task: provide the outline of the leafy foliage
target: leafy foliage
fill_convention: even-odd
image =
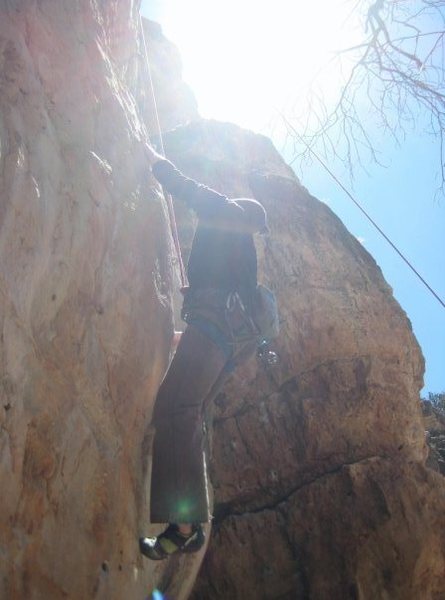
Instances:
[[[439,410],[445,414],[445,392],[437,393],[433,393],[429,392],[428,397],[427,399],[431,402],[432,406],[436,409]]]

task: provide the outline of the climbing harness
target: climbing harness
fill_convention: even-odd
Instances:
[[[172,237],[174,244],[176,253],[176,257],[179,268],[181,285],[181,289],[187,288],[188,284],[187,277],[182,256],[174,210],[172,198],[170,194],[163,188],[163,191],[166,201],[169,220]],[[139,20],[144,51],[145,58],[153,103],[154,111],[156,120],[157,130],[161,150],[161,154],[165,157],[165,152],[156,99],[152,77],[146,42],[141,15],[139,13]]]
[[[237,354],[236,349],[245,344],[257,344],[257,356],[266,367],[276,365],[279,361],[278,355],[269,348],[269,344],[279,333],[279,321],[276,298],[272,291],[260,284],[256,288],[252,302],[252,315],[246,309],[240,295],[236,292],[210,288],[206,289],[193,291],[188,289],[184,296],[184,301],[181,316],[186,323],[195,327],[214,342],[221,350],[227,359],[226,371],[230,371],[235,368],[237,361]]]

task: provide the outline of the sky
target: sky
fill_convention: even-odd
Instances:
[[[277,125],[277,109],[285,111],[302,105],[315,74],[321,73],[326,101],[335,98],[340,77],[333,68],[327,67],[334,51],[359,42],[361,32],[359,23],[351,19],[352,2],[345,0],[313,0],[306,2],[291,0],[276,0],[272,3],[248,0],[142,0],[141,14],[160,23],[166,36],[179,47],[183,64],[183,78],[194,90],[201,116],[231,122],[269,136],[289,163],[294,157],[292,149],[284,144]],[[328,165],[441,298],[445,301],[445,198],[437,195],[438,141],[422,131],[427,115],[420,115],[418,124],[399,146],[377,130],[376,137],[385,166],[369,165],[366,171],[356,170],[352,186],[346,166],[336,161]],[[314,196],[327,203],[376,260],[399,303],[408,315],[426,360],[425,385],[421,395],[445,391],[445,309],[429,292],[320,165],[314,162],[301,165],[298,161],[293,165],[300,180]]]

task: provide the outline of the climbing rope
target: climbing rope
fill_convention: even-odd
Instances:
[[[422,276],[379,226],[347,189],[312,148],[301,136],[281,112],[278,111],[285,124],[309,151],[316,159],[334,180],[338,185],[347,195],[380,234],[390,245],[419,279],[434,297],[438,300],[441,305],[445,308],[445,303],[442,299],[426,281]]]
[[[171,195],[163,188],[164,196],[166,200],[171,232],[175,248],[177,261],[179,266],[181,286],[181,288],[187,287],[188,283],[180,246],[175,214]],[[165,152],[157,105],[155,92],[152,77],[146,42],[141,15],[139,13],[139,20],[144,51],[148,74],[156,122],[161,150],[161,154],[165,157]]]

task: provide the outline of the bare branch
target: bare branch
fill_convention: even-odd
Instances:
[[[316,79],[308,99],[309,106],[300,138],[311,148],[316,146],[325,158],[332,156],[344,161],[350,170],[352,179],[355,166],[365,164],[371,160],[379,163],[380,159],[375,132],[379,130],[390,135],[396,143],[401,143],[409,129],[418,126],[419,117],[430,117],[425,130],[438,138],[438,151],[440,162],[441,187],[445,190],[445,139],[445,0],[351,0],[353,11],[363,14],[363,42],[352,47],[343,49],[331,59],[330,70],[335,65],[340,73],[346,73],[338,98],[330,107],[326,102],[322,91],[316,89]],[[300,151],[301,160],[307,159],[307,148]],[[300,144],[294,139],[294,144],[297,149]]]

